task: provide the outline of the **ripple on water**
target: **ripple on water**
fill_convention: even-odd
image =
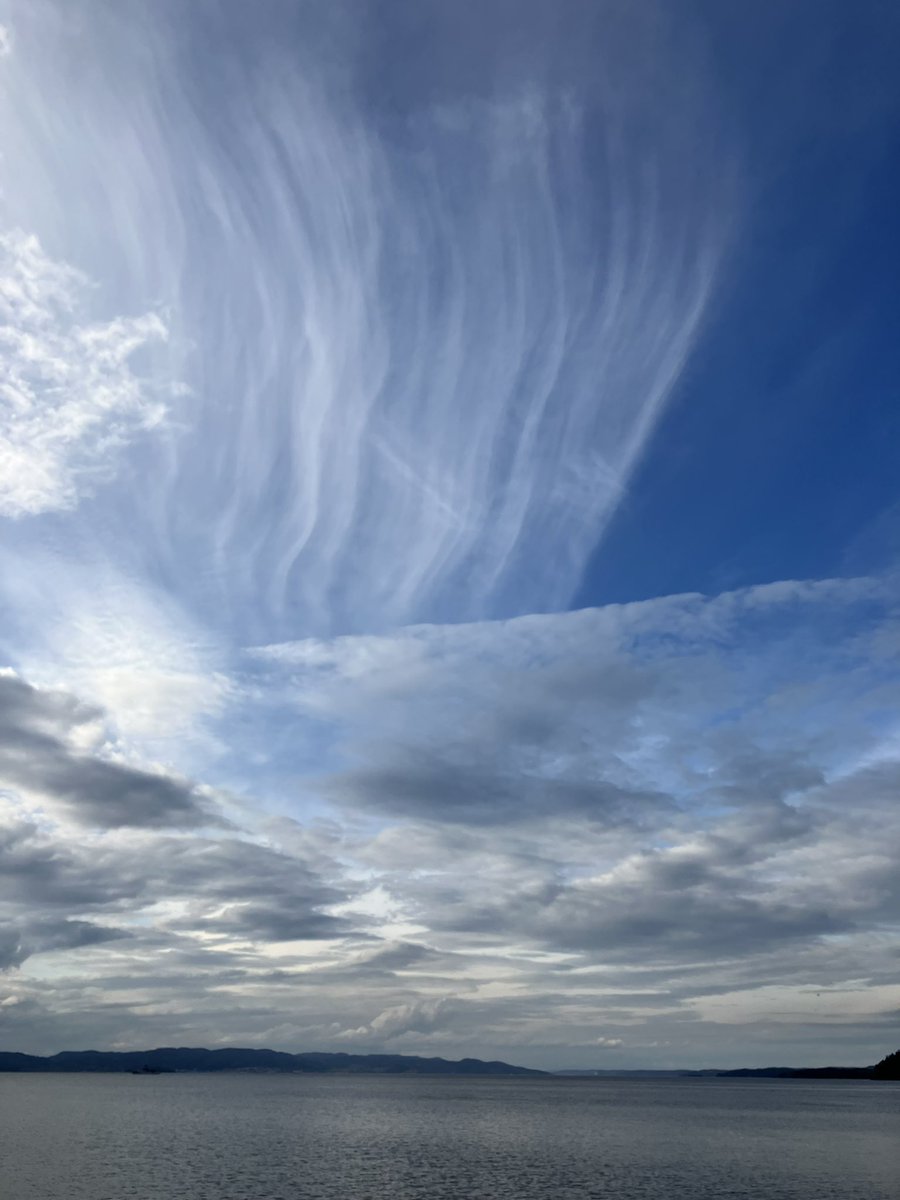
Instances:
[[[128,1075],[0,1075],[0,1195],[6,1200],[387,1200],[767,1200],[897,1200],[900,1191],[900,1085],[811,1081],[637,1081],[226,1074],[135,1077]]]

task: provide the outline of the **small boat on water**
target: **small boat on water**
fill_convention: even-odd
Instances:
[[[164,1072],[158,1068],[153,1068],[145,1064],[141,1069],[134,1069],[129,1072],[133,1075],[158,1075]]]

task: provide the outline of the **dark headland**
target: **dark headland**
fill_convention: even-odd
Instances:
[[[900,1080],[900,1049],[874,1065],[861,1067],[845,1067],[835,1066],[795,1068],[775,1066],[760,1068],[681,1070],[567,1070],[556,1072],[557,1075],[582,1078],[644,1078],[648,1079],[723,1078],[810,1079],[845,1079]]]
[[[68,1051],[45,1057],[0,1051],[0,1071],[27,1072],[133,1072],[149,1074],[159,1072],[267,1071],[271,1072],[415,1074],[442,1075],[539,1076],[547,1073],[502,1062],[466,1058],[458,1061],[393,1054],[304,1053],[294,1054],[264,1049],[157,1048],[152,1050],[120,1052],[86,1051]]]
[[[0,1051],[0,1072],[129,1072],[140,1074],[183,1072],[252,1071],[306,1073],[348,1073],[482,1076],[558,1076],[588,1078],[735,1078],[900,1080],[900,1049],[870,1067],[783,1067],[689,1070],[568,1070],[549,1072],[493,1061],[465,1058],[457,1061],[396,1054],[359,1054],[312,1052],[295,1054],[265,1049],[156,1048],[152,1050],[117,1052],[93,1051],[68,1051],[45,1057]]]

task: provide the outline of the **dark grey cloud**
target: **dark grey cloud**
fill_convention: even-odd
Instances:
[[[563,777],[518,771],[508,762],[492,766],[483,761],[456,761],[449,756],[405,747],[392,747],[391,761],[367,765],[332,776],[321,790],[339,804],[396,817],[417,817],[475,826],[499,826],[572,814],[597,825],[640,827],[674,807],[670,798],[648,789],[629,788],[600,777]],[[481,748],[472,746],[472,757]]]
[[[0,674],[0,786],[14,791],[24,789],[63,805],[71,818],[83,824],[104,827],[192,828],[224,824],[223,818],[190,782],[171,775],[144,770],[101,756],[74,749],[71,741],[73,734],[102,720],[103,712],[64,693],[38,689],[12,674]]]
[[[430,820],[485,827],[574,818],[610,829],[652,829],[672,820],[679,809],[709,807],[767,807],[815,788],[824,781],[837,742],[827,734],[833,675],[849,673],[839,643],[824,654],[818,671],[814,648],[801,644],[792,652],[779,602],[772,598],[773,617],[759,601],[762,617],[747,600],[753,622],[776,626],[758,662],[730,628],[737,620],[727,604],[699,615],[666,604],[658,619],[673,621],[667,636],[656,636],[644,613],[569,614],[559,619],[559,642],[554,655],[536,621],[509,622],[494,645],[472,633],[454,653],[451,636],[420,634],[418,662],[404,640],[398,638],[396,675],[384,646],[340,647],[333,678],[317,676],[318,695],[344,735],[334,769],[318,786],[340,808],[410,820]],[[855,693],[844,707],[840,742],[858,753],[872,737],[872,719],[891,701],[871,673],[850,681]],[[382,679],[364,672],[366,654],[388,663]],[[803,696],[806,707],[783,720],[794,695]]]
[[[0,826],[0,968],[19,967],[35,954],[97,947],[113,939],[130,939],[132,945],[116,954],[149,962],[162,955],[169,967],[186,954],[193,969],[227,978],[228,970],[266,945],[277,942],[353,938],[358,942],[372,939],[358,920],[329,914],[329,907],[347,901],[352,894],[334,863],[328,879],[321,874],[326,861],[318,854],[314,866],[302,856],[235,834],[202,837],[195,833],[127,829],[95,835],[88,840],[12,814]]]
[[[616,889],[587,887],[568,891],[534,917],[532,928],[546,942],[564,948],[584,950],[613,961],[645,954],[653,962],[675,962],[700,956],[709,961],[718,957],[742,957],[783,941],[792,942],[853,931],[855,923],[845,914],[831,913],[826,906],[784,902],[743,894],[737,887],[714,876],[697,863],[679,865],[678,870],[647,868],[630,888]]]
[[[446,843],[446,870],[425,876],[410,889],[421,919],[433,929],[488,938],[493,944],[520,943],[551,951],[572,951],[591,961],[618,963],[640,960],[645,966],[754,957],[773,948],[856,931],[860,920],[872,922],[883,909],[884,900],[862,906],[858,877],[832,878],[827,885],[812,887],[802,869],[805,855],[832,855],[844,834],[822,813],[779,804],[720,819],[705,833],[680,834],[680,844],[669,849],[643,850],[615,859],[609,870],[567,879],[568,844],[561,842],[553,863],[552,845],[544,844],[545,859],[507,852],[508,868],[485,873],[471,844]],[[593,842],[598,857],[604,854],[602,837]],[[777,886],[769,876],[774,866],[779,872]]]
[[[272,902],[228,905],[214,917],[206,917],[186,923],[191,927],[267,943],[340,938],[354,932],[353,922],[317,911],[313,905],[322,903],[329,898],[327,893],[319,892],[318,895],[302,894]]]
[[[129,936],[127,931],[80,920],[45,918],[36,920],[24,920],[20,925],[0,918],[0,970],[19,966],[34,954],[51,951],[75,949],[87,946],[95,945]]]
[[[439,957],[435,952],[422,944],[410,942],[395,942],[385,944],[376,950],[370,953],[353,965],[366,971],[393,972],[415,965],[421,967],[426,961],[433,961]]]
[[[894,982],[900,951],[892,939],[897,920],[900,813],[896,806],[897,764],[865,767],[829,782],[793,775],[789,762],[777,780],[768,779],[750,801],[716,806],[655,834],[670,848],[642,849],[643,835],[633,830],[623,842],[575,818],[549,826],[517,825],[487,844],[479,829],[437,823],[403,828],[379,840],[375,861],[385,868],[396,862],[399,872],[385,875],[386,886],[406,896],[410,912],[439,943],[495,956],[499,973],[509,964],[509,947],[519,947],[518,986],[543,990],[554,979],[559,992],[542,1000],[544,1029],[559,1019],[573,989],[585,988],[608,1018],[629,1027],[662,1021],[654,1009],[691,1014],[696,998],[731,991],[752,997],[759,988],[786,988],[782,1007],[802,1011],[804,996],[787,998],[792,988],[826,987],[841,979],[855,980],[848,1003],[861,1004],[859,979],[878,989]],[[652,988],[656,994],[644,1000],[628,998],[628,984]],[[429,862],[429,870],[405,878],[401,871],[420,860]],[[789,789],[793,801],[759,799],[762,793],[776,796]],[[609,984],[624,994],[602,998]],[[852,1034],[859,1040],[866,1021],[860,1020]]]
[[[161,901],[184,900],[192,915],[172,927],[198,927],[198,923],[224,933],[239,933],[263,941],[305,936],[336,936],[349,931],[349,923],[321,914],[320,909],[349,899],[348,889],[323,881],[320,874],[299,857],[237,837],[206,838],[146,833],[127,841],[108,838],[88,846],[60,837],[23,820],[0,827],[0,901],[32,910],[126,912]]]

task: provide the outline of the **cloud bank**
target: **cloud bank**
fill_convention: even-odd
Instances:
[[[133,809],[104,805],[102,788],[82,811],[45,769],[39,809],[33,765],[24,783],[5,756],[4,785],[17,799],[4,841],[7,986],[13,1000],[1,1017],[18,1045],[51,1048],[103,1029],[116,1045],[153,1041],[155,1036],[265,1044],[503,1053],[540,1065],[691,1063],[795,1057],[867,1061],[888,1038],[900,1003],[895,981],[900,942],[897,708],[897,609],[893,579],[774,584],[712,598],[686,596],[574,613],[453,627],[423,626],[394,635],[282,644],[252,655],[243,677],[248,747],[235,735],[235,760],[255,746],[254,795],[204,796],[202,833],[184,821],[189,785],[134,768]],[[30,733],[38,762],[96,713],[69,697],[37,691],[7,676],[6,728]],[[253,721],[271,728],[270,755],[260,755]],[[303,748],[313,735],[325,749],[312,768]],[[108,765],[90,761],[102,785]]]

